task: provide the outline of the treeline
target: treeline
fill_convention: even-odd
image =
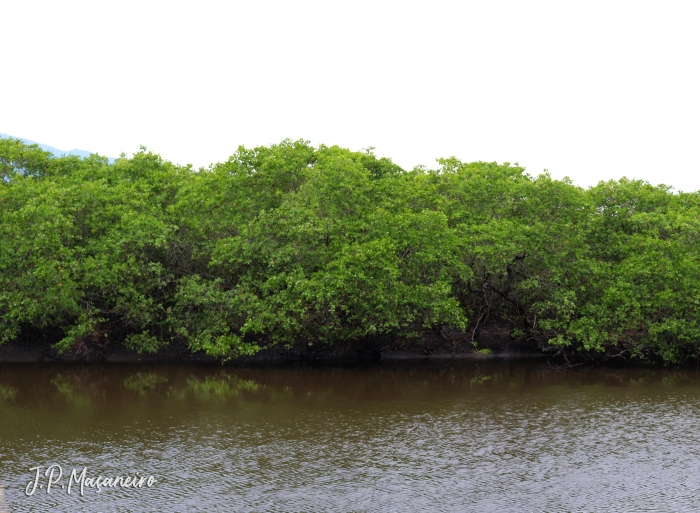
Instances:
[[[87,345],[121,343],[142,353],[185,341],[191,349],[226,359],[251,354],[271,345],[331,344],[383,336],[406,341],[420,338],[426,330],[459,329],[469,341],[493,320],[510,324],[514,339],[538,338],[569,350],[675,363],[700,356],[700,195],[624,179],[584,189],[544,174],[533,177],[516,165],[440,159],[437,169],[418,168],[408,171],[374,154],[293,141],[252,149],[240,148],[229,160],[202,171],[175,165],[146,150],[110,165],[104,157],[57,157],[16,140],[0,139],[0,343],[12,342],[24,333],[46,330],[58,333],[56,348],[78,351]]]

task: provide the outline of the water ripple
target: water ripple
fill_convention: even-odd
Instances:
[[[617,369],[613,380],[602,371],[591,371],[584,375],[552,374],[531,365],[510,364],[492,367],[341,369],[269,369],[224,371],[216,369],[153,368],[156,378],[132,377],[130,369],[106,368],[93,380],[88,370],[71,377],[59,369],[33,370],[30,384],[12,369],[0,368],[0,384],[20,391],[0,406],[0,453],[8,511],[155,511],[159,512],[274,511],[297,512],[346,511],[613,511],[697,511],[700,507],[700,431],[700,381],[694,373]],[[153,474],[159,481],[152,489],[87,491],[84,497],[62,493],[23,495],[24,486],[32,478],[29,468],[54,462],[108,476],[127,473]],[[144,392],[133,384],[148,383]]]

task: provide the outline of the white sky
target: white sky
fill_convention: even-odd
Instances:
[[[0,3],[0,131],[67,150],[79,148],[110,156],[134,152],[142,144],[175,162],[199,166],[226,159],[241,144],[249,146],[299,138],[358,150],[371,146],[407,169],[422,163],[432,168],[437,157],[456,156],[465,161],[519,162],[535,175],[546,167],[557,179],[567,175],[582,186],[625,175],[690,190],[700,189],[700,166],[697,155],[700,138],[700,4],[697,0],[475,1],[327,1],[261,0],[253,1],[5,0]]]

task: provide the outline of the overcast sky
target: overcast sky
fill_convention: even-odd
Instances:
[[[240,145],[265,145],[289,138],[359,149],[371,146],[407,169],[419,164],[433,166],[437,157],[456,156],[465,161],[518,162],[534,175],[546,168],[557,178],[569,175],[576,183],[588,186],[606,178],[635,177],[685,190],[700,190],[700,1],[528,1],[384,1],[283,1],[21,0],[0,5],[0,131],[67,150],[81,148],[109,156],[135,152],[142,144],[175,162],[200,166],[226,159]]]

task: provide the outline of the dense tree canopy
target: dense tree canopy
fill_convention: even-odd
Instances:
[[[240,148],[228,161],[200,170],[175,165],[144,149],[111,165],[102,157],[56,157],[14,139],[0,139],[0,343],[12,341],[28,330],[54,330],[59,350],[78,350],[85,345],[120,342],[139,352],[153,352],[176,341],[186,341],[191,349],[226,359],[254,353],[264,347],[298,343],[329,344],[380,336],[418,340],[426,330],[457,329],[471,337],[493,319],[510,324],[514,339],[538,338],[571,350],[676,362],[700,355],[700,198],[697,193],[675,193],[667,187],[623,179],[584,189],[544,174],[533,177],[516,165],[440,159],[436,169],[418,168],[408,171],[372,154],[293,141],[252,149]]]

